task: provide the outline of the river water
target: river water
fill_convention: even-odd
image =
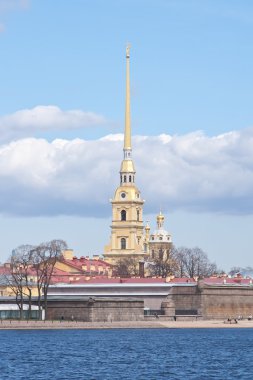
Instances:
[[[0,331],[0,380],[20,380],[24,379],[33,380],[41,379],[46,380],[112,380],[177,379],[184,380],[197,379],[201,380],[218,379],[253,379],[253,329],[127,329],[114,329],[110,330],[38,330]]]

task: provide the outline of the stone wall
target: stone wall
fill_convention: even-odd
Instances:
[[[129,288],[128,296],[110,297],[90,297],[96,301],[88,303],[89,296],[85,301],[67,301],[70,297],[67,295],[58,296],[64,298],[64,302],[55,302],[52,306],[49,301],[47,319],[60,319],[62,315],[67,320],[73,315],[76,320],[95,321],[134,321],[143,319],[143,310],[144,306],[154,310],[162,309],[168,318],[191,315],[201,316],[205,319],[217,319],[238,318],[239,315],[245,318],[253,314],[253,287],[234,284],[208,285],[201,282],[192,286],[186,285],[176,286],[166,289],[168,295],[162,295],[163,289],[159,287],[152,289],[153,295],[144,295],[131,298],[131,292],[137,291],[138,286]],[[76,297],[82,298],[81,295]]]
[[[109,322],[114,321],[139,321],[144,319],[144,313],[143,311],[144,305],[143,301],[135,300],[137,301],[128,301],[127,299],[123,300],[117,300],[113,299],[108,301],[103,299],[97,301],[93,304],[92,311],[92,316],[91,320],[94,322],[107,321]]]
[[[193,287],[182,286],[178,287],[173,287],[170,294],[167,298],[167,301],[173,301],[175,309],[175,316],[184,315],[197,313],[197,315],[202,315],[204,319],[218,319],[237,318],[241,316],[246,319],[249,315],[253,315],[253,287],[248,286],[226,285],[208,285],[200,282],[199,284]]]
[[[143,301],[130,299],[106,299],[108,298],[98,299],[95,298],[91,299],[76,300],[64,297],[66,299],[59,299],[48,300],[48,306],[46,315],[46,319],[51,320],[73,320],[91,322],[101,322],[124,321],[139,321],[144,319],[143,312],[144,305]]]
[[[171,290],[170,296],[167,298],[173,300],[175,309],[175,314],[178,315],[197,314],[201,314],[201,294],[198,287],[196,286],[182,286],[178,287],[173,287]]]
[[[71,320],[73,319],[79,321],[91,321],[91,308],[87,300],[83,301],[67,301],[56,300],[52,301],[48,300],[48,304],[45,319],[50,320]]]
[[[250,315],[253,315],[253,288],[248,286],[228,286],[224,285],[220,286],[209,286],[205,285],[201,287],[201,306],[203,318],[208,319],[218,319],[237,318],[240,316],[246,318]]]

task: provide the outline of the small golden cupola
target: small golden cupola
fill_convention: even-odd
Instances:
[[[161,211],[160,212],[157,216],[157,228],[151,235],[150,233],[149,242],[149,251],[150,259],[158,259],[156,258],[162,259],[169,256],[172,245],[172,237],[170,233],[164,229],[164,222],[165,218]]]
[[[164,216],[161,211],[160,212],[157,216],[157,225],[158,229],[162,229],[164,222],[165,217]]]

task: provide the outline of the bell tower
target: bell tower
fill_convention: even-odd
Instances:
[[[112,205],[112,219],[110,244],[105,247],[104,257],[107,262],[114,263],[119,259],[129,257],[138,259],[142,259],[148,255],[146,251],[146,245],[144,245],[143,224],[143,206],[144,202],[141,197],[141,194],[135,184],[135,174],[136,174],[132,157],[131,132],[130,101],[130,45],[127,45],[126,52],[126,92],[125,115],[125,126],[124,137],[123,158],[120,170],[120,185],[115,192],[114,197],[111,201]]]

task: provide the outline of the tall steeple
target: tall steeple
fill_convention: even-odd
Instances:
[[[123,160],[121,165],[120,176],[120,181],[121,185],[131,185],[135,180],[134,175],[135,177],[135,170],[132,158],[131,132],[131,124],[130,101],[130,46],[128,43],[126,50],[126,88],[125,111],[125,122],[124,141],[123,156]]]
[[[126,89],[125,110],[125,124],[124,145],[124,158],[126,159],[129,157],[128,152],[129,154],[129,151],[131,156],[131,149],[132,151],[131,142],[131,122],[130,101],[130,46],[128,43],[126,50]]]
[[[125,125],[124,136],[123,159],[121,163],[120,174],[120,185],[115,192],[114,197],[111,201],[112,205],[112,218],[110,243],[105,248],[104,258],[109,262],[114,263],[120,259],[128,257],[142,259],[147,256],[145,240],[143,234],[143,223],[142,210],[144,201],[142,200],[140,191],[135,184],[135,171],[134,164],[132,160],[131,129],[130,102],[130,46],[128,43],[126,50],[126,88],[125,111]]]

